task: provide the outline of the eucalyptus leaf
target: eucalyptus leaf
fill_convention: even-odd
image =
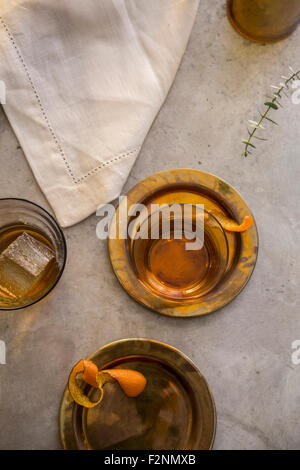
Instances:
[[[265,119],[266,119],[272,123],[273,124],[277,125],[278,127],[279,124],[270,118],[266,116]]]
[[[267,141],[268,139],[267,138],[263,138],[259,136],[253,135],[254,138],[262,141]]]
[[[264,103],[264,105],[269,107],[275,110],[278,110],[278,107],[275,103],[268,101]]]
[[[251,148],[256,148],[256,146],[249,141],[248,140],[247,145],[253,147]]]

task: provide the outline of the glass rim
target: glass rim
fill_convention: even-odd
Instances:
[[[5,198],[0,198],[0,204],[2,200],[3,201],[15,201],[24,202],[35,207],[36,207],[46,214],[54,223],[57,228],[62,240],[64,254],[61,268],[60,269],[59,274],[56,280],[49,290],[40,297],[28,304],[19,307],[7,308],[0,307],[0,311],[15,311],[25,309],[32,306],[36,304],[47,297],[54,289],[58,283],[61,278],[65,268],[67,259],[67,245],[65,236],[62,228],[58,222],[52,214],[47,210],[40,205],[32,201],[22,198],[10,197]]]
[[[229,252],[229,248],[228,239],[226,233],[226,232],[222,225],[215,215],[210,212],[204,208],[200,207],[198,207],[199,210],[205,213],[209,216],[213,218],[213,219],[217,224],[220,228],[223,234],[225,240],[227,253],[227,262],[228,264]],[[162,213],[163,209],[174,205],[177,206],[191,206],[193,207],[198,205],[196,204],[189,203],[185,203],[177,202],[179,203],[170,204],[166,204],[162,205],[162,207],[153,213],[148,214],[148,220],[153,215],[157,213],[157,212]],[[183,214],[183,219],[181,220],[184,220],[184,216]],[[204,230],[205,228],[205,222],[204,224]],[[133,242],[135,241],[133,238]]]

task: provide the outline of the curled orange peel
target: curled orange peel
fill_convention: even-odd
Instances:
[[[210,211],[212,215],[214,215],[217,219],[223,228],[224,230],[232,232],[242,232],[247,231],[249,227],[253,225],[254,221],[252,217],[248,216],[245,216],[241,224],[240,224],[233,219],[229,217],[226,216],[220,212],[214,211]]]
[[[93,402],[85,395],[83,391],[79,386],[76,379],[77,375],[85,372],[85,368],[83,359],[74,366],[70,374],[68,384],[69,391],[74,401],[78,404],[87,408],[92,408],[100,404],[103,398],[103,390],[104,389],[100,388],[101,394],[100,398],[97,402]]]
[[[118,369],[114,369],[110,370],[104,370],[99,373],[100,377],[103,374],[109,374],[113,381],[117,381],[124,392],[128,397],[136,397],[141,394],[144,390],[147,382],[146,378],[139,372],[134,370]]]
[[[100,404],[103,398],[104,392],[103,388],[106,383],[111,383],[118,382],[125,394],[129,397],[136,397],[142,393],[147,383],[146,378],[138,371],[122,369],[115,369],[99,371],[97,366],[90,361],[84,360],[80,360],[73,368],[69,377],[68,385],[69,391],[74,401],[78,404],[87,408],[92,408]],[[92,402],[79,386],[77,382],[77,375],[82,374],[81,378],[88,384],[100,390],[101,394],[100,399],[96,402]]]
[[[97,365],[92,362],[87,360],[83,360],[84,371],[83,372],[82,379],[87,383],[93,387],[98,387],[98,384],[96,379],[98,371],[98,369]]]

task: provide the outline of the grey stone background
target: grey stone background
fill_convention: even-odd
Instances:
[[[94,215],[80,224],[65,231],[69,250],[69,258],[65,273],[53,296],[45,302],[24,311],[0,313],[0,338],[7,344],[7,366],[0,365],[0,449],[59,449],[58,414],[61,397],[70,369],[75,362],[106,343],[122,338],[138,336],[161,340],[179,348],[197,364],[209,382],[216,401],[218,421],[215,449],[300,449],[300,366],[293,366],[291,359],[291,342],[300,338],[299,291],[297,284],[299,276],[299,152],[300,140],[299,127],[300,107],[285,99],[285,109],[275,113],[281,127],[270,127],[267,131],[269,142],[260,144],[252,157],[242,158],[240,139],[246,136],[247,119],[256,118],[256,105],[262,102],[270,84],[277,84],[290,65],[300,69],[300,28],[289,38],[273,45],[263,46],[248,42],[234,31],[227,20],[224,0],[202,0],[188,47],[173,87],[146,140],[139,158],[126,185],[127,190],[143,177],[160,170],[176,167],[189,167],[211,172],[226,180],[242,193],[256,217],[260,238],[259,260],[252,278],[240,296],[224,309],[207,317],[182,320],[163,317],[147,310],[133,301],[120,286],[111,269],[106,242],[97,240],[95,232],[97,219]],[[31,172],[15,137],[2,111],[0,117],[0,197],[13,196],[27,198],[49,208]]]

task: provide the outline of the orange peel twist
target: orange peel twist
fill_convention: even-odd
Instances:
[[[118,382],[124,393],[129,397],[136,397],[142,393],[145,388],[147,381],[145,377],[139,372],[134,370],[118,369],[110,369],[99,371],[97,365],[90,361],[86,360],[80,360],[73,368],[69,376],[68,387],[70,393],[74,401],[78,404],[87,408],[92,408],[100,404],[103,398],[104,392],[103,388],[106,383],[111,383]],[[82,374],[81,378],[88,384],[95,388],[99,388],[101,395],[97,402],[92,402],[87,395],[86,396],[78,384],[76,378],[79,373]]]
[[[147,382],[145,377],[139,372],[134,370],[118,369],[114,369],[110,370],[104,370],[99,373],[100,377],[103,374],[109,374],[113,381],[117,381],[124,392],[128,397],[136,397],[142,393],[145,388]]]
[[[240,224],[233,219],[217,211],[210,211],[211,214],[215,216],[223,228],[224,230],[232,232],[243,232],[249,229],[254,223],[254,219],[250,216],[245,216],[241,224]]]
[[[99,387],[101,392],[100,399],[96,402],[92,402],[84,393],[77,383],[76,378],[79,373],[86,374],[86,369],[84,364],[86,361],[81,360],[74,366],[70,374],[68,384],[68,388],[71,395],[74,401],[78,404],[87,408],[92,408],[100,404],[103,398],[103,389]]]

